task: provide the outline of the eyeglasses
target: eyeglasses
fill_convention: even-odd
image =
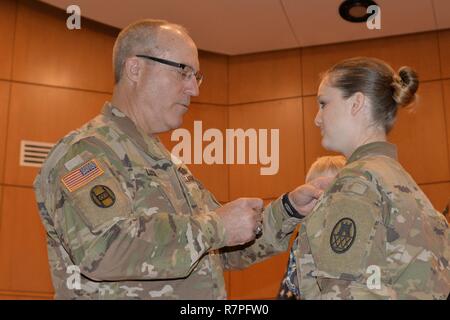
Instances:
[[[203,74],[199,71],[195,71],[191,66],[185,64],[179,63],[164,59],[154,57],[145,55],[141,55],[139,54],[135,56],[138,57],[143,58],[158,62],[159,63],[171,66],[178,68],[183,80],[185,81],[189,81],[194,76],[196,80],[198,86],[200,86],[202,82],[203,78]]]

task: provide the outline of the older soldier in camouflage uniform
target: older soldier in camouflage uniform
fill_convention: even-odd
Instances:
[[[411,177],[397,161],[396,147],[386,141],[386,133],[392,128],[398,106],[405,106],[413,101],[418,85],[417,75],[411,68],[402,67],[397,75],[385,62],[368,58],[354,58],[339,63],[326,72],[318,91],[319,110],[315,122],[322,132],[322,143],[325,148],[343,153],[347,158],[347,164],[321,198],[310,215],[304,219],[296,245],[297,273],[297,286],[303,299],[446,299],[450,291],[450,240],[448,224],[441,214],[435,210],[430,202]]]
[[[221,207],[211,194],[191,174],[185,165],[174,159],[154,134],[179,127],[190,102],[190,97],[197,95],[202,77],[198,70],[199,63],[195,45],[183,28],[163,21],[145,20],[131,25],[121,32],[114,47],[115,87],[111,103],[106,103],[100,115],[79,129],[69,134],[56,144],[34,184],[41,217],[48,236],[48,252],[54,288],[58,299],[226,299],[223,268],[242,268],[271,255],[287,249],[290,234],[298,221],[285,210],[280,199],[275,201],[262,212],[262,199],[246,198],[238,199]],[[304,212],[310,210],[322,191],[310,184],[298,188],[288,195],[289,204]],[[218,251],[221,247],[241,245],[253,241],[239,250]],[[259,228],[263,217],[263,235],[255,240],[255,229]]]

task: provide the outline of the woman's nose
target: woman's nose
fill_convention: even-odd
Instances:
[[[319,110],[316,115],[314,121],[315,125],[319,127],[321,126],[322,122],[321,111]]]

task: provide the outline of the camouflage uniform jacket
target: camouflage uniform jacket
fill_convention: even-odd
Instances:
[[[63,138],[52,150],[34,183],[35,191],[42,222],[46,230],[49,261],[56,299],[226,299],[223,272],[223,268],[241,268],[275,253],[288,249],[289,236],[297,221],[292,221],[282,207],[280,200],[275,201],[264,210],[264,235],[247,247],[221,254],[218,249],[223,247],[225,239],[224,228],[214,210],[220,206],[212,195],[192,176],[187,167],[174,159],[156,137],[150,137],[139,130],[133,122],[108,102],[104,107],[101,114],[82,127]]]
[[[297,265],[297,275],[296,280],[302,299],[445,299],[450,291],[450,240],[448,224],[442,215],[434,209],[431,203],[410,176],[396,160],[397,154],[396,147],[386,142],[376,142],[361,146],[352,155],[345,166],[331,185],[325,192],[309,216],[304,219],[295,250]]]

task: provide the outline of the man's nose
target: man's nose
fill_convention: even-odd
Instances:
[[[195,77],[196,76],[193,76],[186,82],[185,93],[191,96],[198,96],[199,94],[199,86]]]

